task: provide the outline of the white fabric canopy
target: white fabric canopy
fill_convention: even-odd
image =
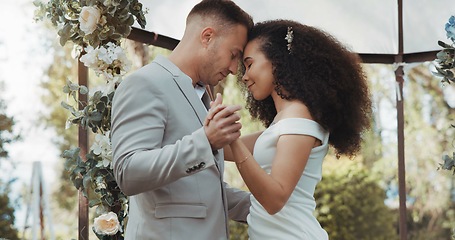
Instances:
[[[253,17],[255,22],[272,19],[289,19],[320,28],[333,35],[355,52],[365,54],[398,54],[398,7],[397,0],[290,0],[236,0],[235,2]],[[446,37],[444,26],[450,16],[455,14],[455,5],[453,0],[403,0],[403,41],[404,54],[433,51],[437,51],[441,49],[437,44],[438,39],[449,42]],[[180,40],[185,26],[185,18],[191,9],[199,0],[148,0],[142,2],[148,10],[146,31],[152,32]]]

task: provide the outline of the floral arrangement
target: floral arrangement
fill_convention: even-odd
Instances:
[[[114,93],[123,76],[130,68],[130,64],[121,45],[121,40],[129,35],[135,21],[144,29],[146,22],[142,5],[138,0],[49,0],[46,4],[37,0],[33,3],[37,6],[36,20],[49,19],[53,26],[57,28],[61,46],[69,42],[74,43],[76,56],[85,66],[93,70],[97,75],[105,78],[106,86],[104,90],[96,91],[88,98],[88,102],[82,102],[78,100],[80,95],[88,95],[89,91],[87,87],[79,85],[68,80],[62,91],[68,96],[68,100],[61,105],[71,113],[66,125],[67,129],[72,125],[78,125],[85,129],[90,129],[95,135],[95,140],[89,151],[84,158],[80,154],[80,148],[69,149],[63,152],[62,156],[66,159],[65,168],[70,174],[70,178],[76,188],[81,191],[89,201],[89,207],[96,207],[96,217],[94,223],[93,230],[99,239],[123,239],[123,230],[126,226],[128,209],[128,199],[120,190],[113,176],[112,163],[112,153],[109,135],[110,129],[110,114]],[[77,106],[84,106],[81,111]]]
[[[438,45],[439,45],[444,49],[437,53],[437,59],[435,60],[437,72],[433,72],[434,76],[442,77],[442,83],[451,83],[455,81],[454,71],[455,67],[455,50],[454,46],[455,40],[455,16],[451,16],[448,21],[445,25],[445,29],[447,38],[451,40],[453,44],[448,44],[442,41],[438,41]]]
[[[434,75],[443,79],[441,81],[443,84],[455,82],[455,75],[454,77],[455,69],[455,46],[454,48],[455,40],[455,16],[451,16],[448,21],[445,25],[445,29],[447,38],[452,41],[452,44],[448,44],[442,41],[438,41],[438,45],[440,45],[443,49],[437,53],[437,59],[434,61],[436,65],[435,67],[438,72],[433,72]],[[452,170],[455,175],[455,151],[452,156],[446,155],[443,156],[443,163],[440,164],[439,169],[442,169],[451,171]],[[451,126],[455,127],[454,125]]]

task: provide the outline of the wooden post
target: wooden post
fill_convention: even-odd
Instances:
[[[78,232],[78,240],[88,240],[89,219],[88,212],[88,198],[84,197],[82,191],[79,191],[78,195],[79,199],[79,203]],[[79,126],[78,133],[78,145],[80,149],[80,155],[85,162],[85,157],[87,153],[88,145],[88,131]],[[78,85],[84,85],[88,87],[88,70],[82,62],[78,61]],[[83,109],[88,100],[87,95],[79,95],[79,100],[82,104],[79,104],[79,110]]]
[[[403,70],[403,66],[399,66],[396,70],[395,73],[397,88],[396,96],[397,112],[397,123],[398,157],[398,170],[399,192],[399,211],[400,215],[399,222],[399,228],[400,240],[407,240],[407,226],[406,224],[407,220],[406,193],[405,159],[404,148],[404,110],[403,87],[404,80],[403,79],[404,74]],[[403,64],[403,5],[402,0],[398,0],[398,54],[395,58],[395,64]]]

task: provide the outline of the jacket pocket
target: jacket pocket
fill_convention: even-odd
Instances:
[[[205,218],[207,215],[207,208],[205,205],[201,204],[164,204],[162,205],[157,205],[155,209],[155,217],[158,218],[171,218],[175,217],[188,218]]]

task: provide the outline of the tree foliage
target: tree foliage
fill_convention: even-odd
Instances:
[[[0,179],[0,237],[13,240],[19,239],[17,230],[14,226],[15,218],[14,214],[15,210],[12,204],[9,196],[10,190],[10,185],[13,180],[3,179],[9,182],[5,182]],[[6,106],[3,100],[4,99],[0,99],[0,167],[2,167],[3,161],[8,160],[9,155],[7,150],[5,147],[13,142],[18,140],[20,136],[14,133],[13,129],[14,125],[14,119],[6,114]]]
[[[6,108],[4,101],[0,99],[0,164],[2,159],[6,159],[8,155],[8,152],[5,147],[9,144],[17,140],[18,140],[18,136],[13,133],[14,118],[8,116],[5,112]]]
[[[14,207],[11,204],[10,199],[8,195],[8,192],[1,192],[0,195],[0,235],[2,239],[18,240],[19,238],[17,229],[14,227],[15,217],[14,213],[15,211]]]
[[[347,159],[335,160],[332,158],[327,158],[323,172],[323,179],[316,188],[315,197],[318,206],[316,212],[318,220],[333,240],[355,240],[359,239],[380,240],[388,240],[397,239],[396,231],[394,227],[396,221],[391,210],[383,203],[386,196],[385,191],[377,183],[377,179],[371,176],[373,175],[358,162],[353,162],[349,163]]]
[[[415,239],[418,235],[424,239],[438,239],[434,237],[444,233],[447,239],[447,230],[451,225],[442,223],[449,221],[446,212],[451,210],[449,193],[454,190],[449,172],[438,170],[445,149],[453,149],[453,142],[454,130],[451,126],[454,116],[454,110],[448,103],[452,86],[442,91],[439,81],[433,77],[428,70],[429,63],[405,67],[406,76],[403,89],[404,113],[404,118],[406,190],[408,214],[408,235]],[[398,207],[397,123],[396,110],[396,84],[392,66],[370,65],[365,67],[368,76],[373,85],[373,96],[377,113],[375,123],[377,127],[372,137],[380,139],[381,148],[372,145],[367,141],[368,149],[380,152],[376,161],[369,161],[368,165],[371,169],[372,174],[378,176],[380,186],[384,188],[389,195],[388,200],[393,208]],[[363,153],[367,157],[376,153]]]

